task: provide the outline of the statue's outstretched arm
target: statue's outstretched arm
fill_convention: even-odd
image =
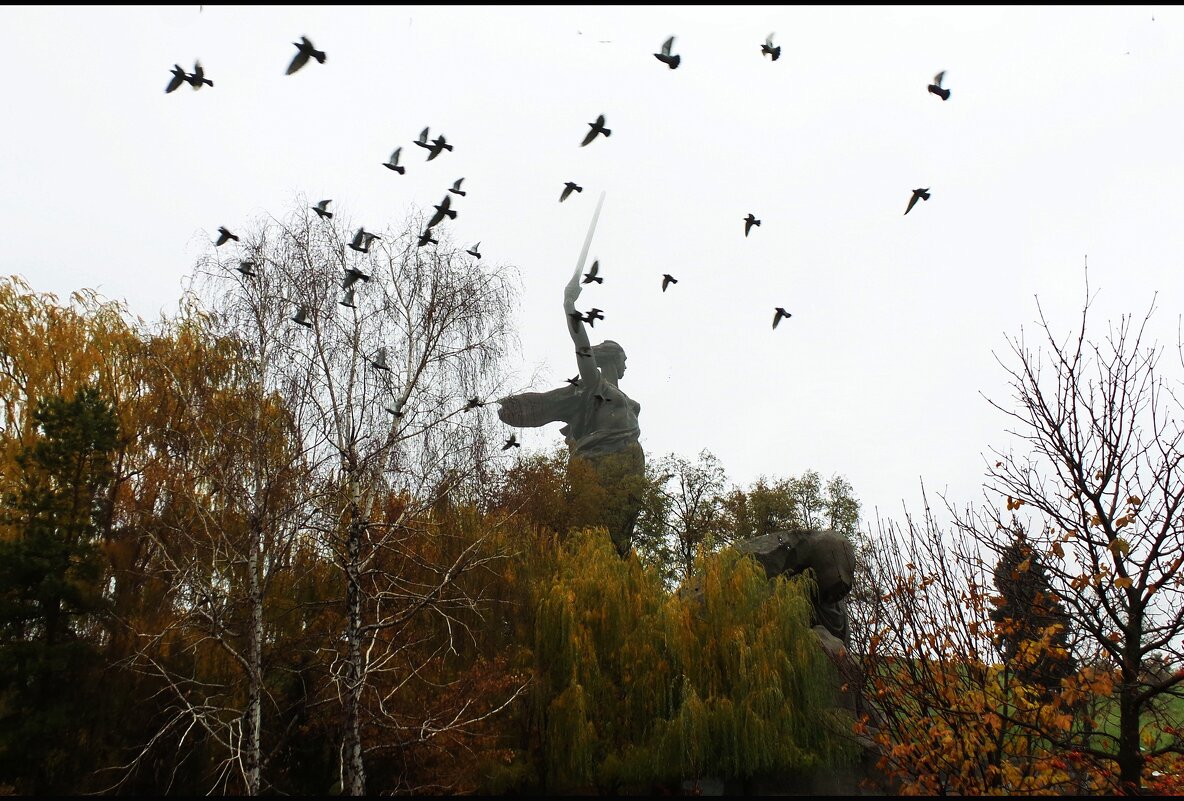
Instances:
[[[498,399],[498,416],[504,422],[515,427],[537,427],[556,421],[568,422],[573,416],[573,388],[568,386],[546,392],[527,392]]]

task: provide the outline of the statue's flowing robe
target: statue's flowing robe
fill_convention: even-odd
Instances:
[[[535,427],[558,421],[567,423],[561,429],[569,447],[572,460],[583,459],[593,466],[602,486],[610,489],[615,500],[602,509],[602,519],[596,521],[607,528],[619,552],[625,555],[629,550],[633,532],[641,507],[645,467],[644,453],[639,443],[640,430],[636,419],[641,406],[602,377],[596,386],[590,387],[567,386],[546,392],[528,392],[502,399],[498,413],[503,422],[515,427]],[[631,425],[615,428],[593,428],[597,402],[597,393],[616,402],[628,403],[633,412]]]

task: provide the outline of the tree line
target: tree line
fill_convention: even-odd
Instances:
[[[982,508],[946,507],[953,524],[941,524],[932,509],[863,527],[854,487],[812,471],[735,486],[713,454],[650,456],[633,554],[622,560],[595,521],[606,498],[563,450],[503,458],[493,411],[470,402],[502,396],[512,344],[513,268],[479,263],[445,241],[430,252],[415,245],[422,219],[383,233],[365,253],[348,249],[350,225],[298,212],[259,221],[232,255],[216,249],[199,261],[176,313],[149,325],[85,289],[63,302],[11,277],[0,285],[0,787],[21,794],[673,792],[689,780],[800,777],[872,755],[869,789],[931,794],[1094,794],[1180,790],[1184,538],[1178,400],[1141,323],[1123,317],[1100,342],[1090,338],[1088,297],[1073,336],[1058,336],[1043,318],[1038,350],[1017,336],[1004,360],[1014,395],[998,405],[1017,440],[989,457]],[[845,665],[834,665],[813,639],[810,575],[772,581],[728,546],[775,530],[840,530],[857,546],[858,579],[849,599],[852,636]],[[341,297],[346,270],[367,276]],[[855,713],[835,703],[844,693],[858,698]]]
[[[676,621],[671,582],[739,534],[716,519],[757,502],[762,527],[792,523],[828,503],[816,476],[722,495],[722,475],[670,456],[655,462],[669,473],[649,482],[645,544],[628,563],[600,552],[581,517],[596,505],[595,488],[570,471],[560,453],[496,460],[498,437],[492,412],[467,401],[501,394],[514,291],[508,267],[477,264],[446,244],[430,253],[415,246],[416,220],[356,255],[347,249],[349,225],[297,214],[260,221],[232,255],[216,250],[200,260],[176,314],[149,325],[85,289],[63,303],[14,277],[0,283],[0,492],[0,782],[18,793],[342,793],[549,789],[672,780],[717,769],[703,717],[695,718],[698,756],[687,762],[676,722],[720,697],[691,683],[687,661],[713,633],[702,629],[650,677],[650,695],[629,692],[631,727],[601,729],[600,706],[583,704],[584,728],[570,729],[575,693],[610,695],[609,685],[639,678],[639,654]],[[831,733],[807,733],[801,741],[732,754],[734,769],[804,766],[839,748]],[[769,726],[801,728],[825,693],[828,667],[811,652],[802,652],[817,681],[784,690],[794,705],[764,707]],[[773,615],[780,637],[809,630],[805,587],[786,587],[778,595],[755,593],[747,613]],[[589,573],[598,564],[618,610],[613,634],[587,618]],[[571,662],[575,642],[556,641],[552,627],[576,640],[597,640],[624,660],[615,672],[601,663],[597,647]],[[339,302],[341,275],[350,268],[368,276],[348,305]],[[751,567],[732,565],[729,580],[763,587]],[[760,652],[767,669],[785,659],[770,640]],[[649,715],[661,712],[671,733],[655,741]],[[711,496],[693,511],[685,509],[687,490]],[[631,624],[641,607],[654,615],[648,628]],[[292,320],[302,306],[309,326]]]

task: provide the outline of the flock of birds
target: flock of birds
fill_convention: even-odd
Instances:
[[[457,211],[451,208],[451,195],[464,196],[463,177],[456,180],[441,202],[433,207],[435,212],[418,238],[418,247],[439,243],[431,235],[433,228],[447,219],[456,219]],[[176,63],[164,93],[172,93],[187,82],[195,91],[215,84],[207,77],[199,61],[195,61],[194,70],[188,73]],[[326,61],[326,52],[317,50],[307,37],[302,36],[300,41],[292,44],[298,49],[284,74],[293,75],[313,59],[323,65]],[[443,134],[430,139],[430,127],[425,127],[413,144],[427,151],[427,162],[454,148]],[[355,309],[355,283],[369,281],[369,276],[350,266],[345,271],[341,287],[344,294],[339,305]],[[671,35],[653,56],[673,71],[681,64],[681,56],[673,52],[675,37]],[[601,113],[594,122],[587,123],[590,129],[580,143],[581,148],[587,146],[601,136],[608,138],[612,133]],[[348,247],[360,253],[368,253],[373,240],[382,238],[360,227]],[[952,92],[942,86],[945,74],[944,70],[936,74],[927,91],[947,102]],[[770,33],[760,48],[761,55],[777,62],[782,48],[773,44],[774,34]],[[399,145],[382,165],[400,175],[405,174],[405,167],[399,163],[403,149]],[[603,309],[593,308],[586,313],[575,312],[571,316],[594,327],[595,321],[604,319]],[[913,189],[904,214],[908,214],[920,200],[927,201],[930,197],[929,187]],[[377,371],[390,373],[384,346],[368,362]],[[582,284],[603,283],[598,259],[583,277]],[[299,305],[291,321],[303,327],[312,328],[307,307]],[[560,193],[559,203],[584,190],[576,183],[568,180]],[[255,277],[259,266],[255,261],[243,260],[237,269],[244,277]],[[218,228],[219,236],[214,244],[219,247],[232,240],[238,243],[239,237],[223,226]],[[321,219],[330,219],[334,216],[327,206],[333,201],[326,199],[311,207]],[[743,220],[745,237],[762,222],[751,212]],[[776,329],[781,321],[793,316],[782,307],[775,307],[772,328]],[[661,289],[663,293],[679,280],[669,274],[662,274]],[[478,397],[469,398],[463,410],[467,412],[485,405]],[[386,408],[396,418],[403,416],[401,402]],[[501,450],[521,446],[512,433]],[[478,242],[465,252],[477,259],[481,258]],[[579,382],[577,377],[567,381],[574,386]]]

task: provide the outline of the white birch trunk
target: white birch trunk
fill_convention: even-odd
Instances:
[[[262,582],[261,529],[259,522],[252,520],[248,549],[248,601],[250,612],[250,627],[248,637],[247,661],[248,677],[248,699],[245,722],[246,726],[244,749],[244,769],[247,795],[256,797],[261,791],[261,712],[263,688],[262,682],[263,600]]]
[[[355,503],[352,518],[348,531],[347,554],[347,633],[348,659],[346,673],[346,723],[343,747],[343,793],[352,796],[365,795],[365,779],[360,728],[361,718],[361,699],[364,670],[361,631],[360,553],[363,526],[358,516],[358,509]]]

